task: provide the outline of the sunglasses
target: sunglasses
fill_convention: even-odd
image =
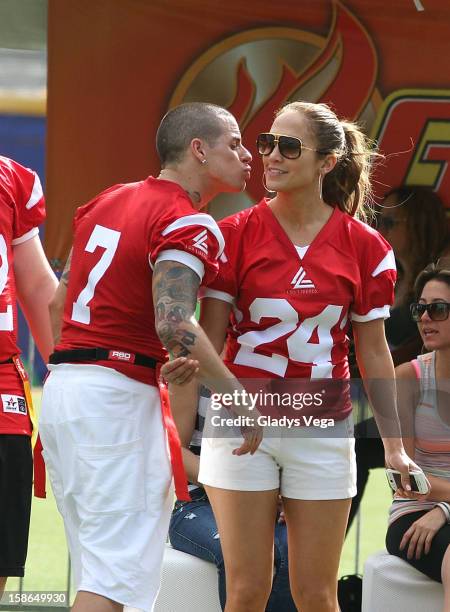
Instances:
[[[436,321],[443,321],[449,318],[450,310],[450,303],[446,302],[434,302],[429,304],[419,303],[411,303],[410,308],[411,316],[414,322],[420,322],[423,315],[426,311],[431,320]]]
[[[271,155],[276,145],[278,145],[279,152],[284,157],[288,159],[297,159],[301,156],[302,148],[321,153],[321,151],[305,146],[299,138],[271,133],[262,133],[258,135],[256,142],[258,153],[263,156]]]

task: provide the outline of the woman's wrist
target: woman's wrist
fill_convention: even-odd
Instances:
[[[386,453],[406,453],[404,448],[402,439],[397,437],[398,438],[385,437],[383,439],[383,443]]]
[[[446,524],[450,524],[450,504],[446,502],[438,502],[435,507],[440,509],[444,516]]]

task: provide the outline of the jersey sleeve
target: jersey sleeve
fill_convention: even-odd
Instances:
[[[206,287],[201,290],[200,298],[208,297],[218,299],[230,303],[234,303],[237,297],[238,290],[237,273],[237,266],[239,237],[234,227],[228,223],[218,223],[225,239],[225,250],[219,258],[219,270],[215,279]]]
[[[169,216],[160,220],[153,232],[152,241],[150,247],[149,260],[152,267],[162,261],[175,261],[183,264],[192,269],[199,277],[201,282],[206,284],[211,282],[218,273],[218,258],[222,255],[224,247],[224,238],[215,220],[208,214],[194,212],[190,214],[184,214],[178,217]]]
[[[377,319],[385,319],[389,317],[389,312],[394,300],[394,290],[396,278],[396,267],[394,253],[388,242],[376,231],[371,230],[360,243],[359,265],[360,269],[360,278],[351,310],[351,320],[358,322],[366,322]]]
[[[42,187],[38,175],[33,171],[8,158],[0,157],[0,182],[14,208],[13,238],[11,243],[14,245],[22,243],[38,234],[38,227],[45,219],[45,202]]]

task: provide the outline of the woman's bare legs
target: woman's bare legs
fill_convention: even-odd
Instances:
[[[339,612],[337,597],[337,582],[340,556],[344,540],[351,499],[310,501],[283,498],[284,509],[288,530],[289,570],[292,596],[297,607],[303,612]]]
[[[206,490],[212,506],[218,527],[225,564],[227,597],[225,612],[264,612],[272,585],[273,565],[274,529],[276,519],[278,490],[250,492],[246,491],[235,491],[206,486]]]

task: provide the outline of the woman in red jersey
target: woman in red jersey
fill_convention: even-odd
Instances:
[[[233,453],[238,441],[218,423],[213,405],[205,417],[210,431],[203,434],[199,478],[213,507],[219,530],[227,579],[227,612],[259,612],[265,609],[272,583],[274,530],[278,495],[282,497],[288,532],[290,588],[296,606],[304,612],[338,612],[336,585],[340,555],[352,496],[357,488],[350,398],[344,383],[349,379],[347,329],[352,324],[359,367],[366,382],[381,378],[383,385],[371,385],[371,398],[384,438],[387,464],[403,473],[403,487],[409,488],[408,471],[413,465],[404,451],[397,426],[393,365],[384,335],[384,319],[389,316],[396,273],[392,249],[380,234],[365,223],[370,199],[370,145],[355,124],[340,121],[327,105],[295,102],[280,109],[269,132],[258,135],[257,146],[263,160],[265,185],[275,196],[220,222],[226,245],[217,279],[206,289],[202,303],[202,324],[219,353],[225,344],[224,362],[249,388],[250,380],[259,379],[264,390],[257,394],[258,409],[272,418],[256,422],[263,425],[280,423],[286,427],[265,427],[263,441],[255,454],[241,457]],[[284,405],[268,406],[264,398],[288,397]],[[187,390],[183,390],[183,406],[188,402]]]

